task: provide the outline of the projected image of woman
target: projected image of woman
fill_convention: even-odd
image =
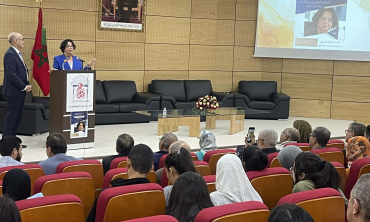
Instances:
[[[338,17],[334,9],[332,8],[324,8],[326,9],[321,9],[317,11],[315,15],[313,16],[312,20],[316,27],[316,29],[310,32],[308,35],[312,35],[323,34],[327,33],[331,30],[338,27],[339,23],[338,22]]]

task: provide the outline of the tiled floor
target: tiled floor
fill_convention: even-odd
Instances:
[[[96,157],[115,154],[115,141],[118,135],[124,133],[130,134],[134,139],[136,144],[143,143],[148,145],[152,148],[154,152],[158,151],[158,146],[159,136],[157,134],[157,122],[149,122],[151,123],[131,124],[109,125],[100,125],[96,126],[95,137],[95,147],[90,149],[70,150],[66,153],[79,158]],[[271,128],[276,130],[280,134],[285,128],[292,127],[294,121],[298,119],[304,119],[310,123],[312,127],[323,126],[327,127],[332,133],[332,137],[345,137],[344,131],[352,121],[344,120],[323,119],[311,118],[291,117],[287,120],[245,120],[245,130],[233,135],[229,135],[229,128],[230,122],[226,120],[218,120],[216,124],[216,130],[211,130],[216,136],[218,146],[226,146],[243,144],[245,136],[250,126],[256,127],[256,136],[262,128]],[[43,148],[45,144],[48,133],[44,133],[37,136],[19,136],[28,147],[23,150],[23,155],[22,162],[34,162],[46,159],[47,157]],[[185,141],[194,149],[200,148],[197,137],[188,137],[188,127],[179,127],[179,131],[175,132],[179,139]],[[205,128],[205,122],[201,122],[201,130]]]

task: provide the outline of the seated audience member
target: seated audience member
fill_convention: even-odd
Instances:
[[[293,167],[295,158],[303,151],[298,147],[293,145],[288,145],[290,146],[286,146],[282,151],[280,151],[277,157],[281,165],[285,168],[289,170],[290,170],[291,167]]]
[[[249,201],[257,201],[262,202],[262,198],[260,196],[251,184],[244,170],[239,158],[233,154],[227,154],[222,156],[217,163],[216,178],[216,190],[210,194],[211,200],[214,206],[218,206],[228,204]]]
[[[154,165],[154,169],[155,171],[158,170],[158,166],[161,158],[162,156],[169,153],[169,148],[171,144],[177,141],[178,141],[178,139],[176,135],[172,133],[166,133],[160,138],[159,145],[159,151],[155,153],[154,154],[154,160],[153,158]]]
[[[329,162],[323,160],[315,154],[308,152],[301,152],[296,158],[294,162],[294,166],[290,170],[294,181],[294,185],[292,193],[295,193],[310,190],[322,188],[332,188],[339,191],[345,201],[346,205],[348,201],[345,196],[343,192],[339,188],[341,182],[341,178],[339,174],[333,165]]]
[[[196,171],[190,154],[186,149],[182,148],[177,152],[175,153],[171,153],[166,157],[165,162],[165,166],[164,168],[166,172],[167,176],[168,179],[171,184],[174,184],[177,178],[184,173],[189,171],[193,172],[197,172]],[[163,188],[166,202],[166,206],[168,206],[169,200],[170,195],[173,187],[173,185],[169,185]]]
[[[319,127],[315,128],[310,137],[309,141],[309,145],[312,150],[317,149],[324,149],[330,139],[331,133],[327,128],[323,127]]]
[[[199,145],[201,149],[200,151],[195,154],[198,156],[198,160],[202,161],[204,156],[206,152],[217,149],[216,140],[215,135],[209,131],[203,130],[200,132],[199,141]]]
[[[52,133],[54,134],[50,134],[47,138],[46,145],[46,153],[48,157],[49,158],[39,163],[39,165],[43,168],[45,175],[55,174],[57,166],[61,163],[68,161],[80,160],[74,157],[66,155],[67,149],[67,145],[64,136],[58,133]]]
[[[348,127],[348,128],[346,131],[345,129],[346,137],[345,141],[348,142],[350,138],[351,138],[359,136],[363,137],[366,131],[366,126],[364,124],[356,122],[352,122]]]
[[[277,144],[276,148],[280,150],[282,150],[283,149],[285,144],[293,143],[297,143],[300,137],[299,131],[297,129],[293,128],[287,128],[281,133],[280,140],[280,144]]]
[[[130,135],[126,134],[123,134],[119,135],[116,141],[116,150],[118,154],[119,155],[114,155],[103,158],[102,163],[105,175],[110,169],[111,162],[116,158],[119,157],[123,157],[127,156],[134,145],[134,140]]]
[[[279,152],[276,148],[278,138],[278,134],[275,130],[271,129],[264,129],[259,132],[257,143],[257,146],[262,149],[263,153],[267,155],[272,153]]]
[[[314,222],[314,221],[310,214],[304,209],[296,205],[292,204],[284,204],[274,208],[271,212],[269,218],[268,217],[268,222]]]
[[[295,122],[294,120],[293,127],[295,128],[299,131],[300,135],[300,139],[296,142],[301,143],[309,143],[309,138],[312,133],[312,128],[310,124],[307,121],[303,120],[296,120]]]
[[[365,135],[364,135],[367,140],[370,141],[370,125],[368,125],[366,129]]]
[[[348,161],[348,165],[350,166],[355,160],[365,158],[369,158],[370,156],[370,144],[369,142],[365,137],[361,136],[356,136],[356,137],[349,139],[346,148],[346,157]]]
[[[148,146],[144,144],[138,144],[133,147],[130,152],[128,156],[127,165],[127,171],[128,179],[118,178],[111,181],[112,187],[116,187],[123,186],[138,184],[151,183],[147,178],[148,173],[150,172],[152,168],[153,158],[153,154],[152,149]],[[97,202],[99,197],[97,197],[89,214],[86,222],[95,222]],[[108,189],[110,188],[105,188]]]
[[[369,193],[370,181],[370,174],[365,174],[360,177],[360,178],[356,183],[351,192],[350,197],[348,204],[347,211],[347,218],[348,222],[366,222],[370,221],[370,197]]]
[[[2,157],[0,159],[0,167],[14,166],[17,165],[24,165],[24,164],[20,162],[23,154],[22,151],[22,143],[21,139],[15,136],[6,136],[1,140],[0,141],[0,152]]]
[[[0,197],[0,221],[3,222],[21,222],[21,217],[17,206],[13,200],[9,197],[5,195]]]
[[[253,145],[246,147],[243,151],[243,160],[244,168],[245,172],[252,171],[259,171],[265,169],[268,164],[268,158],[266,154],[264,154],[260,148],[254,145]]]
[[[192,222],[200,211],[206,208],[213,207],[212,201],[211,201],[206,183],[201,175],[193,172],[185,172],[176,180],[173,186],[169,201],[169,204],[166,210],[166,214],[174,217],[180,222]]]
[[[6,173],[3,180],[2,191],[4,195],[7,195],[15,201],[34,198],[39,197],[43,197],[42,193],[40,193],[36,194],[31,197],[31,181],[30,177],[27,172],[21,169],[15,168]]]

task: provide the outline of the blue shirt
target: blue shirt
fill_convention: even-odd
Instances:
[[[16,160],[15,160],[10,156],[2,156],[4,157],[0,158],[0,167],[14,166],[19,165],[23,165],[25,164],[20,162]]]
[[[68,161],[81,160],[71,156],[68,156],[64,153],[59,153],[39,163],[39,165],[43,168],[45,175],[55,174],[57,166],[61,163]]]

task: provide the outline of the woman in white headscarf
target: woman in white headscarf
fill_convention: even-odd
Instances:
[[[214,150],[217,148],[215,135],[212,133],[208,131],[204,130],[203,129],[200,133],[199,139],[199,143],[201,150],[195,154],[198,156],[198,160],[202,161],[204,156],[206,152],[213,150]]]
[[[216,177],[216,191],[212,192],[210,196],[214,206],[218,206],[228,204],[249,201],[256,201],[263,202],[261,197],[253,187],[250,182],[243,168],[242,164],[240,160],[236,155],[232,154],[227,154],[220,158],[217,164]]]

